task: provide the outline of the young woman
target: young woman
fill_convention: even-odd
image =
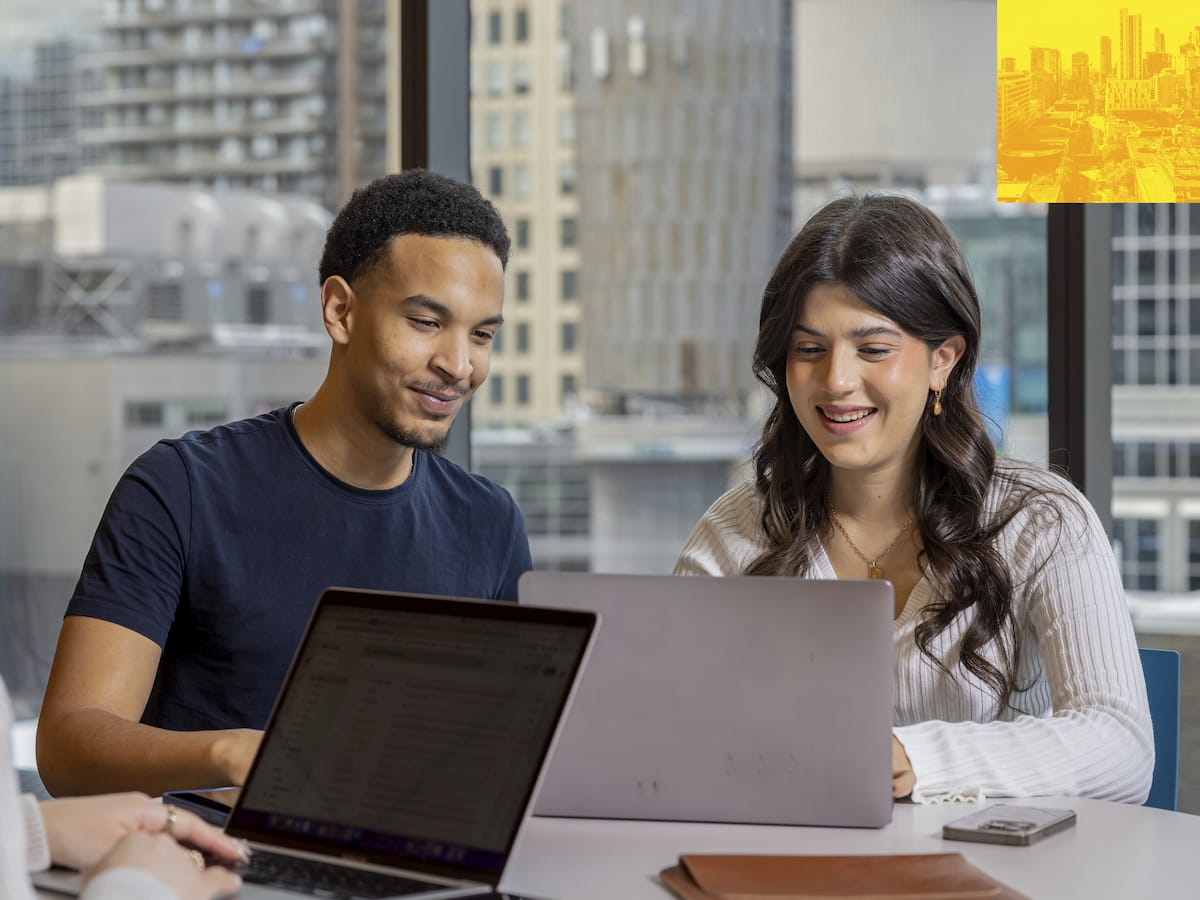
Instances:
[[[755,374],[776,396],[754,458],[755,478],[721,496],[695,527],[676,566],[676,574],[886,578],[895,586],[893,794],[923,801],[989,796],[1078,795],[1141,803],[1147,795],[1153,767],[1153,739],[1143,677],[1118,571],[1104,531],[1084,496],[1058,475],[997,458],[975,402],[973,379],[979,345],[980,307],[965,261],[945,226],[920,204],[896,195],[837,199],[816,213],[787,247],[764,293],[754,363]]]

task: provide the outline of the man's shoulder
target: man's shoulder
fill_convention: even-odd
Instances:
[[[447,494],[462,501],[489,504],[494,506],[515,507],[515,502],[507,490],[487,477],[467,471],[455,462],[435,453],[424,452],[421,459],[428,467],[428,481],[431,490]]]

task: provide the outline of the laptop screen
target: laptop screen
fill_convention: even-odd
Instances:
[[[501,604],[340,590],[326,591],[296,655],[228,830],[239,837],[429,872],[488,880],[499,878],[596,621],[594,615]]]

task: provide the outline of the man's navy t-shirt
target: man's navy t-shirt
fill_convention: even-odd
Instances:
[[[532,565],[521,513],[507,491],[435,454],[416,450],[411,477],[394,489],[375,491],[352,487],[328,474],[305,449],[294,428],[288,407],[255,417],[158,443],[132,464],[113,491],[66,614],[101,618],[142,634],[164,648],[157,677],[142,722],[179,731],[242,727],[263,728],[317,596],[332,585],[516,601],[517,577]]]

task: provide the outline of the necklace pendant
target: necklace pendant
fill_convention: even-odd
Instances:
[[[872,579],[884,579],[884,572],[882,568],[873,564],[868,566],[868,577]]]

